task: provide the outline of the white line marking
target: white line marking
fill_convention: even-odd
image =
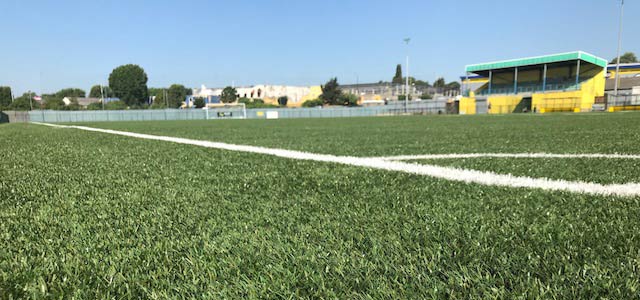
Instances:
[[[389,156],[387,157],[376,157],[379,159],[392,161],[434,159],[447,159],[470,158],[576,158],[607,159],[640,159],[640,155],[620,154],[562,154],[540,153],[517,153],[513,154],[509,153],[477,153],[459,154],[453,153],[451,154],[436,154],[414,155]]]
[[[640,196],[640,184],[634,183],[604,185],[600,184],[576,181],[554,180],[543,178],[536,178],[524,177],[480,171],[430,165],[424,165],[392,161],[379,158],[368,158],[319,154],[298,151],[214,142],[127,132],[81,126],[70,126],[41,123],[34,123],[48,126],[62,128],[71,128],[137,138],[171,142],[225,150],[263,154],[291,159],[327,162],[414,174],[429,176],[442,179],[477,184],[518,188],[530,188],[554,191],[564,191],[588,194],[622,196]]]

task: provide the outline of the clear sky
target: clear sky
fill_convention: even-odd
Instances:
[[[16,95],[27,90],[51,92],[67,87],[78,87],[87,90],[94,84],[107,84],[110,71],[121,64],[133,63],[142,66],[148,74],[150,87],[160,87],[179,82],[189,87],[211,86],[266,84],[317,85],[336,75],[340,83],[391,81],[397,63],[404,63],[407,49],[402,38],[410,37],[410,75],[431,82],[440,75],[451,81],[462,75],[465,64],[578,50],[582,50],[608,59],[615,58],[619,8],[619,0],[567,0],[413,1],[338,0],[226,1],[112,1],[90,0],[68,1],[0,0],[0,85],[10,85]],[[636,0],[626,0],[623,51],[640,52],[640,3]]]

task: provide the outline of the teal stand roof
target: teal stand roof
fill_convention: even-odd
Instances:
[[[605,68],[608,62],[604,59],[582,51],[571,52],[549,55],[525,58],[500,61],[470,65],[466,66],[466,72],[472,73],[493,70],[519,67],[554,63],[561,62],[580,60]]]

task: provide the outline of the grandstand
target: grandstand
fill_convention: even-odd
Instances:
[[[564,53],[470,65],[466,66],[466,74],[463,81],[464,96],[460,98],[459,109],[462,114],[493,113],[504,113],[536,111],[541,113],[559,111],[590,111],[597,98],[604,97],[606,60],[582,51]]]

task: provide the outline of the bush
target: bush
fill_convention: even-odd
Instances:
[[[433,96],[432,95],[427,93],[424,93],[420,95],[420,99],[424,100],[428,100],[433,98]]]
[[[358,104],[358,96],[357,96],[353,94],[341,94],[339,97],[339,103],[345,106],[357,106]]]
[[[398,100],[400,101],[404,101],[406,99],[406,95],[398,95]],[[412,100],[413,97],[411,96],[409,96],[409,100]]]
[[[95,103],[91,103],[87,106],[87,110],[101,110],[102,108],[102,103],[100,102],[93,102]]]
[[[302,107],[313,107],[322,106],[323,104],[323,100],[319,99],[314,99],[312,100],[308,100],[302,103]]]
[[[246,108],[277,108],[280,106],[276,105],[270,104],[265,104],[263,99],[252,99],[244,97],[238,99],[238,103],[244,103]]]
[[[253,102],[252,99],[244,97],[240,98],[239,98],[237,102],[240,103],[244,103],[245,105],[249,104]]]

